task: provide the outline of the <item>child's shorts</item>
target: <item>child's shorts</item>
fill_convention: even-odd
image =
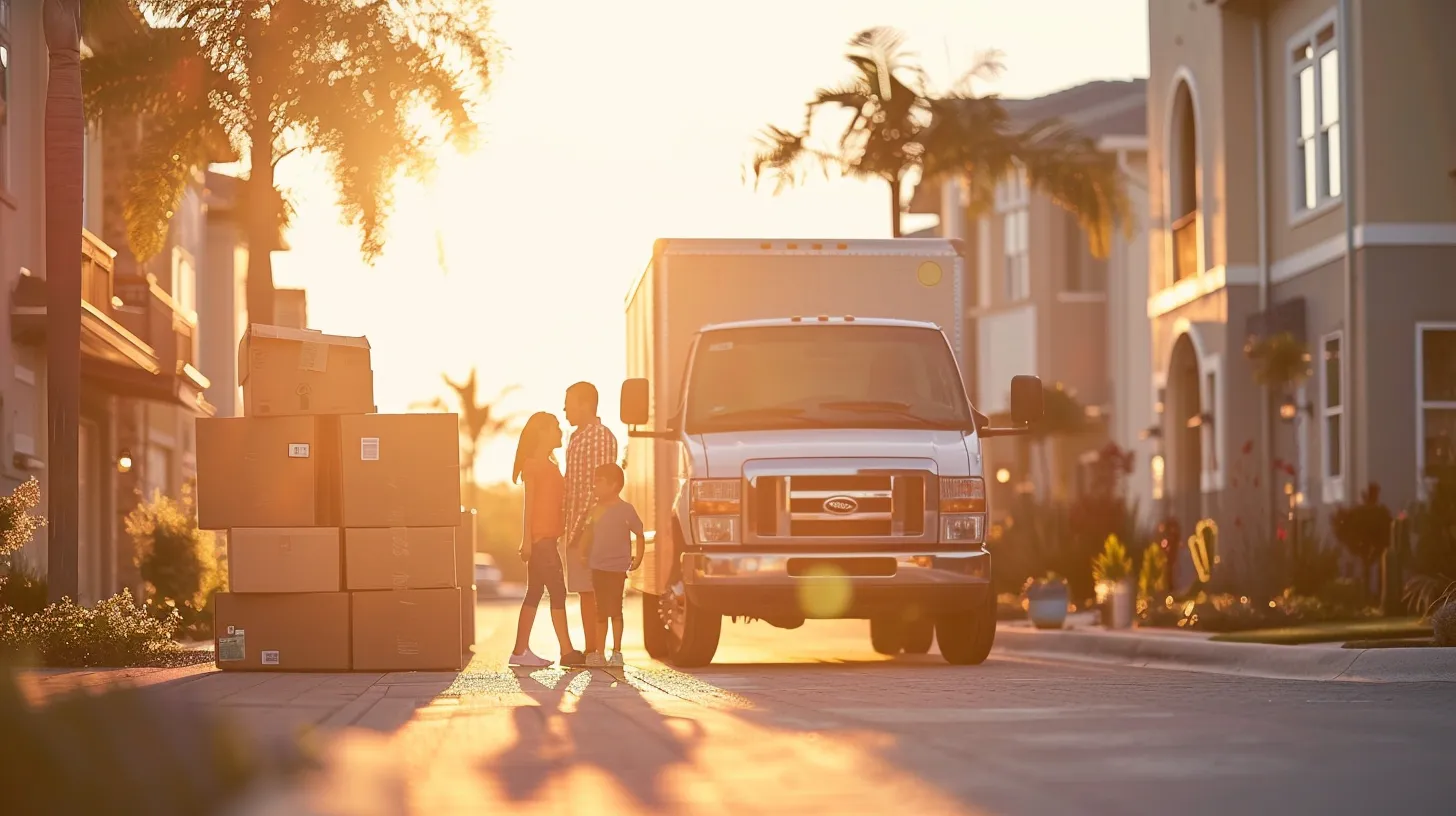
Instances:
[[[604,619],[623,615],[623,600],[626,572],[617,571],[591,570],[591,577],[596,599],[598,618]]]

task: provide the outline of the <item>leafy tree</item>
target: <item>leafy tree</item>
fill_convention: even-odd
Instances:
[[[443,375],[446,385],[454,392],[455,402],[453,406],[443,399],[439,398],[415,406],[446,412],[457,410],[459,414],[461,437],[465,443],[462,467],[465,475],[467,495],[473,495],[474,479],[474,467],[482,440],[498,435],[507,431],[516,417],[512,415],[501,416],[497,406],[505,396],[519,389],[518,385],[509,386],[501,390],[492,401],[478,401],[478,373],[476,367],[472,367],[468,376],[464,381],[458,383]]]
[[[760,148],[750,167],[756,184],[766,176],[775,177],[775,194],[802,183],[810,169],[884,181],[889,185],[893,236],[901,236],[901,192],[904,184],[917,170],[923,179],[961,177],[968,181],[973,215],[983,212],[993,204],[995,185],[1017,169],[1025,171],[1028,184],[1076,215],[1088,234],[1093,253],[1105,258],[1114,226],[1127,223],[1129,207],[1115,158],[1097,149],[1096,142],[1057,120],[1046,120],[1019,130],[997,96],[975,96],[972,82],[997,75],[1003,69],[997,52],[982,54],[947,95],[931,95],[925,75],[897,30],[871,27],[850,39],[846,56],[854,71],[846,83],[818,89],[806,107],[804,125],[797,131],[771,125],[760,135]],[[828,141],[815,137],[825,108],[849,114],[849,122]]]
[[[126,214],[129,244],[140,260],[156,254],[163,247],[169,220],[185,188],[191,168],[205,163],[221,144],[246,154],[249,259],[247,296],[250,321],[272,322],[272,271],[269,251],[292,211],[274,177],[279,160],[295,150],[319,151],[328,158],[344,220],[360,229],[362,257],[372,263],[382,250],[395,179],[401,169],[422,177],[430,168],[432,136],[447,136],[463,147],[475,135],[475,102],[488,84],[495,57],[486,36],[487,0],[125,0],[155,25],[118,27],[100,38],[95,56],[83,62],[86,99],[91,116],[137,116],[145,127],[130,178]]]

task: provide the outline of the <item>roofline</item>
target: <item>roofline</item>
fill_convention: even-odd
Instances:
[[[869,326],[925,329],[939,332],[943,329],[937,324],[929,322],[890,318],[864,318],[853,316],[840,317],[836,316],[826,320],[820,320],[815,317],[795,318],[768,318],[726,322],[704,325],[699,329],[699,333],[712,331],[757,328],[800,326],[828,326],[865,325]]]

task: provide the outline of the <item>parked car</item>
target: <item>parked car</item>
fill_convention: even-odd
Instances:
[[[485,553],[476,553],[474,567],[474,579],[477,599],[495,598],[499,597],[502,572],[496,565],[492,555]]]

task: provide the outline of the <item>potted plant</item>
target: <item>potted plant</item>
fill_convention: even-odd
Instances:
[[[1066,580],[1050,571],[1045,577],[1038,579],[1029,579],[1024,589],[1024,596],[1027,602],[1028,617],[1037,629],[1059,629],[1063,627],[1068,613],[1070,595]]]
[[[1116,535],[1109,535],[1105,542],[1103,551],[1093,560],[1092,571],[1099,598],[1104,604],[1104,621],[1109,628],[1129,628],[1132,622],[1134,595],[1131,583],[1133,565],[1125,547]]]

